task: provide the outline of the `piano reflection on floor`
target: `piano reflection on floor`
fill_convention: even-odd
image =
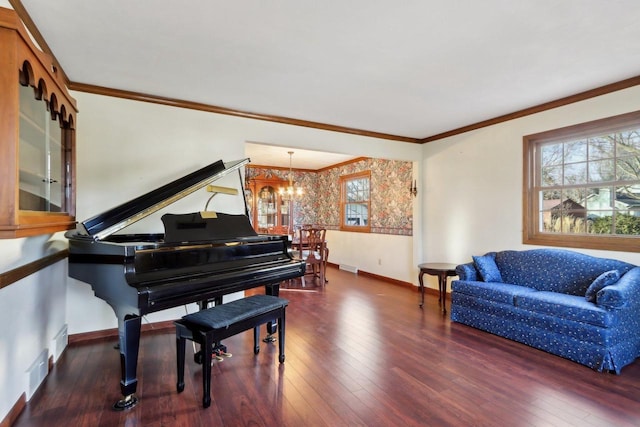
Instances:
[[[292,257],[287,244],[287,236],[273,235],[258,235],[253,229],[246,211],[242,214],[209,213],[167,214],[161,216],[165,233],[135,234],[115,234],[120,230],[237,169],[242,188],[241,167],[248,163],[249,158],[229,163],[216,162],[159,188],[80,223],[77,229],[66,233],[69,243],[69,276],[91,285],[97,297],[107,302],[114,310],[118,323],[121,376],[120,385],[122,396],[114,405],[115,410],[132,408],[138,401],[136,394],[138,353],[142,315],[197,301],[203,309],[209,302],[222,303],[222,296],[263,285],[267,294],[278,295],[280,281],[302,276],[304,272],[304,263]],[[269,325],[269,333],[275,332],[275,325]]]

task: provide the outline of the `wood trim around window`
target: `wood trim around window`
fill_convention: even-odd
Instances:
[[[555,233],[543,233],[539,231],[539,204],[535,192],[535,146],[540,143],[568,139],[579,138],[600,133],[612,132],[630,125],[640,125],[640,111],[620,115],[530,135],[523,136],[523,232],[522,239],[524,244],[591,249],[633,252],[640,252],[640,237],[630,237],[614,235],[575,235]]]
[[[372,190],[371,185],[371,171],[367,170],[347,175],[339,176],[340,182],[340,231],[363,232],[369,233],[371,230],[371,194]],[[346,181],[360,178],[369,178],[369,198],[367,202],[368,208],[368,212],[367,225],[363,226],[358,226],[346,225],[344,220],[345,218],[346,192]]]

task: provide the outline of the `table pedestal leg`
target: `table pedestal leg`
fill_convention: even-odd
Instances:
[[[424,273],[422,270],[419,275],[419,281],[421,296],[421,301],[419,306],[422,308],[424,303],[424,288],[423,277]]]
[[[447,276],[446,272],[442,272],[438,275],[439,287],[439,305],[441,302],[442,306],[442,310],[443,314],[446,313],[446,294]]]

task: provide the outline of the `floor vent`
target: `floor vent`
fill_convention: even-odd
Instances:
[[[53,339],[51,344],[53,360],[54,364],[57,361],[68,344],[68,325],[65,324],[63,327]]]
[[[27,401],[31,398],[46,377],[48,373],[48,350],[44,349],[27,371],[28,379],[28,390]]]
[[[355,274],[358,272],[358,268],[357,267],[343,264],[340,264],[339,267],[340,270],[344,270]]]

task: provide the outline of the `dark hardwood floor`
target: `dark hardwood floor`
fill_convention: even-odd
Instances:
[[[330,268],[327,287],[283,290],[280,295],[289,299],[286,329],[286,362],[278,365],[276,343],[262,344],[260,353],[254,357],[250,331],[224,341],[234,356],[214,365],[212,372],[212,406],[202,409],[201,368],[193,362],[191,346],[187,349],[186,385],[183,394],[176,393],[175,335],[170,331],[143,334],[138,371],[138,406],[124,412],[114,412],[110,407],[119,396],[119,355],[112,340],[71,344],[15,422],[15,427],[44,426],[238,426],[640,426],[640,360],[624,368],[620,376],[596,372],[567,360],[450,321],[440,313],[436,296],[427,295],[424,309],[418,308],[419,294],[413,290]]]

